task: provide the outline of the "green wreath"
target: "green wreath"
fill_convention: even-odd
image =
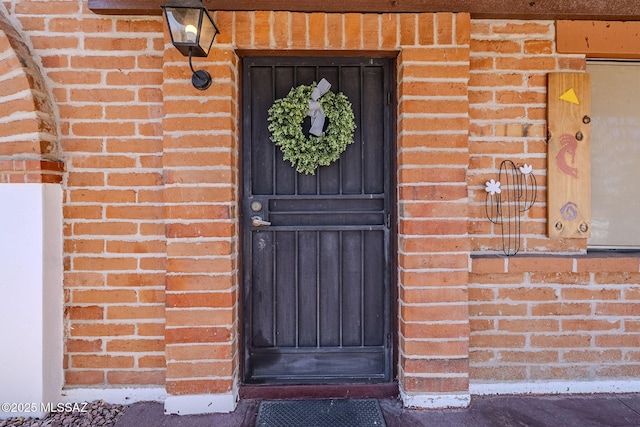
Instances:
[[[313,175],[319,166],[326,166],[337,160],[346,149],[347,145],[352,143],[355,127],[354,115],[351,104],[346,96],[342,93],[336,94],[330,91],[326,92],[319,100],[325,115],[329,122],[326,131],[320,136],[310,135],[306,137],[301,126],[308,112],[311,93],[317,85],[314,81],[313,85],[302,85],[291,89],[287,97],[276,100],[268,112],[268,129],[271,133],[270,139],[281,149],[284,159],[289,161],[295,167],[298,172]]]

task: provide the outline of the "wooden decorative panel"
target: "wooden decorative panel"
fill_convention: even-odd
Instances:
[[[590,79],[587,73],[551,73],[548,79],[548,180],[547,184],[548,234],[550,238],[588,238],[590,234],[590,210]]]

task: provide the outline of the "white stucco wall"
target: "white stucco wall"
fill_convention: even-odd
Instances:
[[[0,409],[0,419],[18,416],[42,416],[40,403],[56,403],[60,401],[63,378],[62,362],[63,350],[62,230],[62,190],[59,184],[0,184],[0,349],[0,403],[24,404],[11,407],[9,413],[5,404]],[[23,408],[25,403],[36,404],[28,408]]]

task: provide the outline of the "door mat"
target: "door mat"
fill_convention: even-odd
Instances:
[[[378,401],[374,399],[314,399],[310,400],[298,400],[264,401],[260,404],[255,426],[261,427],[382,427],[386,426]]]

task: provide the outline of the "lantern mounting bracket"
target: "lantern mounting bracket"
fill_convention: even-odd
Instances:
[[[211,85],[212,81],[211,75],[205,70],[195,70],[192,64],[192,55],[190,51],[189,56],[189,65],[192,72],[192,84],[196,89],[200,90],[204,90],[208,89]]]
[[[211,75],[206,70],[195,70],[192,61],[192,57],[207,57],[216,36],[219,32],[218,28],[201,0],[180,0],[162,6],[173,46],[181,52],[184,56],[188,56],[189,64],[192,74],[192,85],[199,90],[204,90],[210,87],[212,83]]]

